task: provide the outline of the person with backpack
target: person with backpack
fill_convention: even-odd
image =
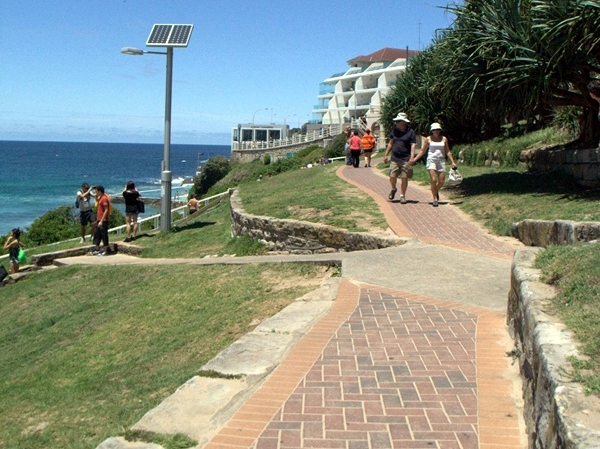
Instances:
[[[92,206],[90,202],[92,188],[87,183],[83,183],[80,190],[77,193],[76,207],[80,210],[80,234],[81,236],[80,243],[85,243],[85,232],[88,222],[92,230],[90,234],[93,237],[95,233],[96,221],[92,210]]]
[[[96,191],[97,221],[96,227],[93,239],[93,243],[96,247],[92,252],[93,255],[104,256],[107,254],[109,242],[108,229],[108,222],[112,208],[109,196],[105,192],[103,185],[97,185],[95,191]],[[100,242],[103,242],[103,250],[100,249]]]

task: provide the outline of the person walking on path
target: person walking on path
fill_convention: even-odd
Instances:
[[[408,180],[412,175],[412,165],[414,165],[414,161],[416,145],[416,135],[413,129],[408,126],[410,122],[405,113],[399,113],[394,119],[396,126],[389,135],[389,140],[384,157],[384,163],[386,163],[391,152],[390,173],[390,180],[391,190],[388,199],[393,200],[397,191],[397,178],[401,177],[400,194],[400,203],[406,204],[406,193],[408,184]]]
[[[87,183],[83,183],[80,191],[77,192],[78,207],[80,212],[80,232],[81,238],[80,243],[85,243],[85,233],[86,227],[89,223],[91,230],[90,235],[93,237],[95,233],[96,224],[96,220],[93,213],[90,201],[92,188]]]
[[[344,147],[344,151],[346,159],[345,163],[347,164],[345,165],[352,165],[352,160],[350,150],[350,144],[351,132],[349,128],[348,128],[343,131],[344,136],[345,135],[346,139]]]
[[[21,232],[19,228],[16,228],[11,231],[4,244],[3,249],[9,251],[9,257],[10,273],[15,274],[19,272],[19,251],[26,246],[19,240]]]
[[[359,158],[360,160],[361,146],[361,139],[358,134],[359,134],[357,130],[354,130],[352,136],[349,140],[349,148],[351,156],[352,162],[353,167],[358,168],[360,163]]]
[[[375,147],[376,141],[374,137],[371,133],[370,128],[366,128],[364,134],[361,139],[361,147],[365,157],[365,167],[371,167],[371,158],[373,151]]]
[[[125,201],[126,225],[126,231],[127,237],[123,240],[126,242],[130,242],[136,239],[138,231],[138,215],[139,211],[138,206],[138,200],[141,196],[140,192],[135,187],[134,181],[129,180],[122,193]]]
[[[109,242],[108,231],[108,220],[110,215],[111,209],[110,199],[106,193],[103,186],[99,185],[95,188],[96,192],[97,218],[97,224],[93,240],[95,248],[92,252],[93,255],[105,256],[108,249]],[[103,242],[103,249],[100,251],[100,242]]]
[[[430,183],[433,199],[432,203],[433,207],[438,207],[439,197],[439,192],[443,186],[445,181],[445,161],[447,157],[451,160],[453,169],[456,169],[456,164],[452,154],[449,148],[448,141],[446,137],[442,135],[442,126],[438,123],[432,123],[430,130],[431,135],[425,138],[420,151],[414,158],[415,163],[429,150],[426,162],[426,167],[430,176]]]

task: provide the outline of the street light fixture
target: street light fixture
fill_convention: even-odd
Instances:
[[[164,152],[161,170],[161,212],[160,229],[164,232],[170,232],[171,226],[171,189],[172,173],[170,169],[171,114],[173,49],[173,47],[187,47],[193,29],[193,25],[155,24],[152,29],[145,46],[152,47],[167,47],[165,52],[143,50],[131,47],[122,47],[121,53],[129,55],[140,56],[144,54],[155,54],[166,55],[167,59],[166,64],[165,112],[164,145]]]
[[[255,120],[255,116],[257,112],[264,110],[268,110],[270,108],[261,108],[257,110],[256,110],[253,115],[252,124],[254,127]]]

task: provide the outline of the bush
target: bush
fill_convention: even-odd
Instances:
[[[324,156],[328,158],[341,157],[345,156],[345,145],[347,140],[346,135],[340,134],[334,138],[330,145],[325,148],[324,152]]]
[[[208,159],[201,172],[200,176],[196,176],[194,180],[194,190],[197,195],[201,196],[208,192],[210,188],[227,175],[231,169],[231,166],[229,160],[223,156],[217,156]]]
[[[269,165],[271,162],[271,155],[269,154],[265,154],[263,158],[263,164],[265,165]]]
[[[80,234],[80,227],[79,210],[71,206],[63,206],[49,211],[34,220],[30,227],[29,226],[23,234],[22,240],[27,244],[34,246],[38,246],[53,243],[78,237]],[[125,219],[122,213],[114,207],[108,223],[109,228],[116,227],[125,224]]]

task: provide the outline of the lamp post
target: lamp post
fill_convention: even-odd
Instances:
[[[285,138],[287,138],[287,132],[288,134],[287,128],[286,121],[288,117],[292,117],[296,115],[297,114],[292,114],[290,115],[284,116],[283,120],[284,122],[284,126]]]
[[[140,56],[144,54],[155,54],[166,55],[166,76],[165,99],[164,132],[164,147],[163,160],[161,166],[161,213],[160,228],[162,232],[170,232],[171,228],[171,207],[172,173],[170,169],[171,118],[172,86],[173,47],[187,47],[193,27],[193,25],[154,25],[146,44],[148,46],[153,46],[166,47],[166,52],[152,51],[148,51],[130,47],[125,47],[121,49],[121,53],[129,55]]]
[[[264,110],[268,110],[270,108],[262,108],[258,109],[254,112],[252,122],[253,127],[255,123],[255,116],[257,112]]]

